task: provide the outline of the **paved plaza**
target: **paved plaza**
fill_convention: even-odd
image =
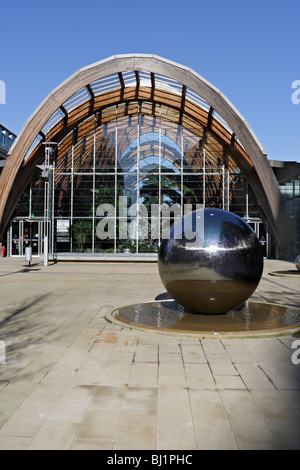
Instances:
[[[165,292],[159,276],[156,263],[87,263],[59,262],[45,267],[37,257],[30,266],[21,258],[0,258],[1,297],[0,302],[0,339],[6,346],[6,364],[0,365],[0,449],[88,449],[125,450],[270,449],[300,449],[300,366],[292,362],[293,344],[298,335],[275,337],[206,339],[156,334],[132,329],[109,322],[106,317],[116,307],[135,303],[152,301]],[[251,299],[300,307],[300,278],[272,276],[270,272],[295,269],[293,262],[265,260],[263,278]]]

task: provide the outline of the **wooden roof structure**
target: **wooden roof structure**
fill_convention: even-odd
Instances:
[[[118,117],[135,116],[139,113],[143,116],[147,126],[147,116],[158,116],[171,124],[179,125],[201,138],[206,134],[206,151],[212,166],[216,165],[224,147],[228,153],[230,167],[238,166],[245,176],[260,204],[272,229],[282,254],[289,250],[293,244],[292,231],[287,229],[290,223],[277,182],[264,150],[247,122],[220,91],[191,69],[154,55],[136,54],[114,56],[79,70],[49,94],[25,124],[11,149],[0,178],[0,239],[22,193],[36,171],[36,165],[43,164],[45,152],[43,144],[50,134],[51,140],[59,143],[58,154],[58,161],[66,156],[74,144],[78,143],[105,124],[115,121],[117,108]],[[125,150],[133,139],[129,129],[122,129],[122,119],[118,125],[123,132],[120,146]]]

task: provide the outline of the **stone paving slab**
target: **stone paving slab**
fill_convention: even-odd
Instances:
[[[270,338],[224,339],[210,339],[175,337],[135,330],[107,322],[106,317],[114,308],[134,303],[152,301],[165,292],[154,263],[56,263],[45,267],[37,261],[29,268],[22,258],[0,258],[1,297],[0,302],[0,338],[6,345],[6,364],[0,366],[0,449],[67,449],[130,450],[273,449],[300,449],[300,364],[293,364],[291,359],[296,335]],[[262,280],[251,299],[300,307],[300,281],[296,278],[270,276],[270,272],[294,268],[293,264],[285,261],[266,260]]]

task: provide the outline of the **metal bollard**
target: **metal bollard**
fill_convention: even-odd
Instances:
[[[32,259],[32,247],[25,247],[25,261],[28,261],[30,266]]]

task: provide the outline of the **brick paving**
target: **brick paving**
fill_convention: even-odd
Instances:
[[[0,307],[0,338],[6,345],[6,364],[0,366],[0,449],[90,449],[123,450],[279,449],[300,449],[300,365],[292,363],[293,343],[299,335],[264,338],[230,339],[207,339],[182,337],[139,331],[108,322],[106,316],[116,307],[134,303],[152,301],[164,292],[155,263],[73,263],[61,262],[45,267],[37,258],[29,267],[22,258],[1,258],[0,263],[1,292]],[[285,261],[266,260],[263,277],[251,299],[300,307],[300,278],[270,276],[271,271],[295,269],[293,263]]]

